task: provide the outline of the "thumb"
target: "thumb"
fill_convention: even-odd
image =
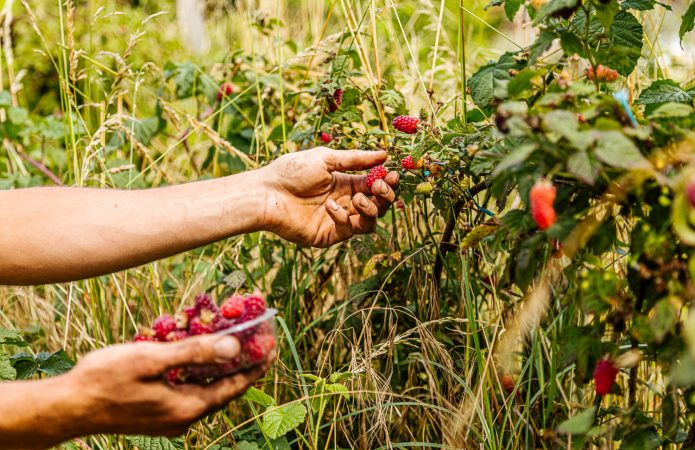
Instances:
[[[365,170],[382,163],[386,160],[387,154],[384,150],[376,151],[352,150],[329,150],[322,150],[329,172],[340,171],[346,171]]]
[[[171,343],[163,344],[157,353],[158,365],[162,372],[172,368],[190,365],[198,365],[218,363],[225,363],[239,356],[240,352],[240,345],[238,340],[231,336],[219,336],[210,334],[198,336]]]

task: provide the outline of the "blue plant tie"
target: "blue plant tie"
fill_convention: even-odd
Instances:
[[[621,90],[613,94],[615,100],[619,102],[626,113],[631,122],[634,128],[638,128],[638,123],[632,111],[628,102],[628,95],[626,90]]]
[[[466,189],[466,192],[469,197],[474,203],[477,208],[481,211],[487,215],[494,218],[495,214],[494,213],[478,204],[474,197],[470,191],[470,189]]]
[[[424,170],[423,173],[425,177],[429,177],[431,174],[432,173],[428,170]]]

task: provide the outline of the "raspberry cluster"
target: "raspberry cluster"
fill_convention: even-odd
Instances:
[[[593,67],[589,67],[587,70],[587,78],[592,81],[595,79],[600,82],[612,83],[616,81],[619,75],[617,71],[609,68],[602,65],[597,65],[595,73]]]
[[[534,221],[538,227],[544,230],[552,226],[556,220],[556,212],[553,205],[556,195],[556,188],[548,180],[540,180],[531,188],[529,196],[530,200],[531,213]]]
[[[213,333],[228,329],[233,326],[240,325],[257,318],[266,312],[266,302],[258,291],[245,296],[237,294],[227,298],[219,308],[210,295],[204,294],[196,296],[194,305],[181,311],[174,316],[167,314],[157,317],[150,328],[143,328],[133,337],[135,342],[149,341],[170,342],[181,340],[191,336]],[[166,374],[167,380],[173,384],[184,383],[203,383],[211,379],[219,378],[260,363],[275,348],[276,342],[273,326],[268,321],[253,326],[231,333],[241,344],[240,357],[227,363],[184,367],[173,369]]]
[[[420,121],[419,117],[407,116],[402,115],[394,118],[392,124],[394,128],[398,131],[408,134],[414,134],[417,132],[417,128]]]
[[[402,168],[406,170],[412,170],[416,168],[416,165],[414,160],[412,156],[408,155],[402,159],[401,164]]]

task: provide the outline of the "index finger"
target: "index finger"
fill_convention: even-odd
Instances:
[[[384,162],[387,158],[387,154],[384,150],[375,151],[353,150],[331,150],[322,151],[329,171],[352,171],[369,169]]]

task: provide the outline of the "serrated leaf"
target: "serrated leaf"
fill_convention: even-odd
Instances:
[[[271,439],[275,439],[286,434],[304,422],[307,412],[306,408],[303,404],[295,403],[294,404],[286,405],[270,409],[264,415],[262,425],[263,430]]]
[[[275,399],[261,390],[254,387],[250,387],[245,393],[242,398],[246,400],[254,402],[263,406],[268,407],[275,404]]]
[[[397,109],[404,104],[404,99],[401,93],[397,91],[389,89],[387,89],[380,92],[379,99],[383,105],[396,109]]]
[[[47,353],[49,352],[42,352],[37,355],[38,371],[49,376],[56,376],[67,372],[73,368],[75,364],[62,349],[52,354]]]
[[[612,24],[610,28],[610,42],[606,49],[598,53],[598,58],[603,64],[616,70],[623,76],[628,76],[634,69],[641,55],[644,34],[642,25],[634,15],[626,11],[619,11],[615,16]]]
[[[518,63],[514,58],[514,53],[506,53],[496,62],[490,63],[482,67],[472,76],[468,82],[468,86],[471,92],[471,96],[476,104],[482,108],[488,107],[492,102],[494,98],[504,98],[507,94],[507,84],[511,77],[509,73],[510,69],[518,67]]]
[[[11,106],[7,112],[7,116],[10,122],[15,125],[20,125],[24,124],[27,120],[29,115],[27,110],[23,108],[19,107]]]
[[[339,394],[345,398],[346,400],[350,400],[350,396],[348,388],[344,385],[340,383],[330,383],[325,385],[325,389],[329,392]]]
[[[641,430],[630,434],[623,439],[621,443],[620,450],[657,450],[661,445],[661,441],[657,433],[652,428],[647,430]]]
[[[616,131],[608,131],[602,133],[597,142],[594,152],[595,156],[603,162],[611,166],[622,169],[649,169],[651,166],[647,159],[641,154],[633,142],[620,132]]]
[[[642,91],[639,97],[635,102],[635,104],[644,105],[657,105],[671,102],[678,103],[686,103],[692,100],[690,95],[685,90],[681,88],[679,84],[672,80],[667,79],[654,81],[650,86]]]
[[[126,436],[126,440],[133,446],[141,450],[179,450],[185,448],[181,439],[173,439],[171,440],[165,437],[135,436]]]
[[[558,428],[558,433],[578,435],[587,433],[593,425],[595,412],[595,407],[591,407],[584,410],[563,422]]]
[[[14,355],[10,358],[13,366],[17,372],[17,378],[22,380],[31,378],[36,372],[38,368],[38,363],[35,358],[31,355],[27,353],[19,353]]]
[[[242,441],[237,443],[237,445],[236,449],[239,450],[259,450],[260,448],[256,442]]]
[[[679,38],[682,46],[683,37],[689,32],[692,31],[695,26],[695,1],[691,1],[691,2],[684,15],[679,29]]]
[[[0,328],[0,345],[9,345],[20,346],[20,347],[29,345],[24,341],[21,332],[4,328]]]
[[[11,381],[16,379],[17,373],[11,363],[9,356],[3,353],[0,353],[0,380],[5,381]]]

